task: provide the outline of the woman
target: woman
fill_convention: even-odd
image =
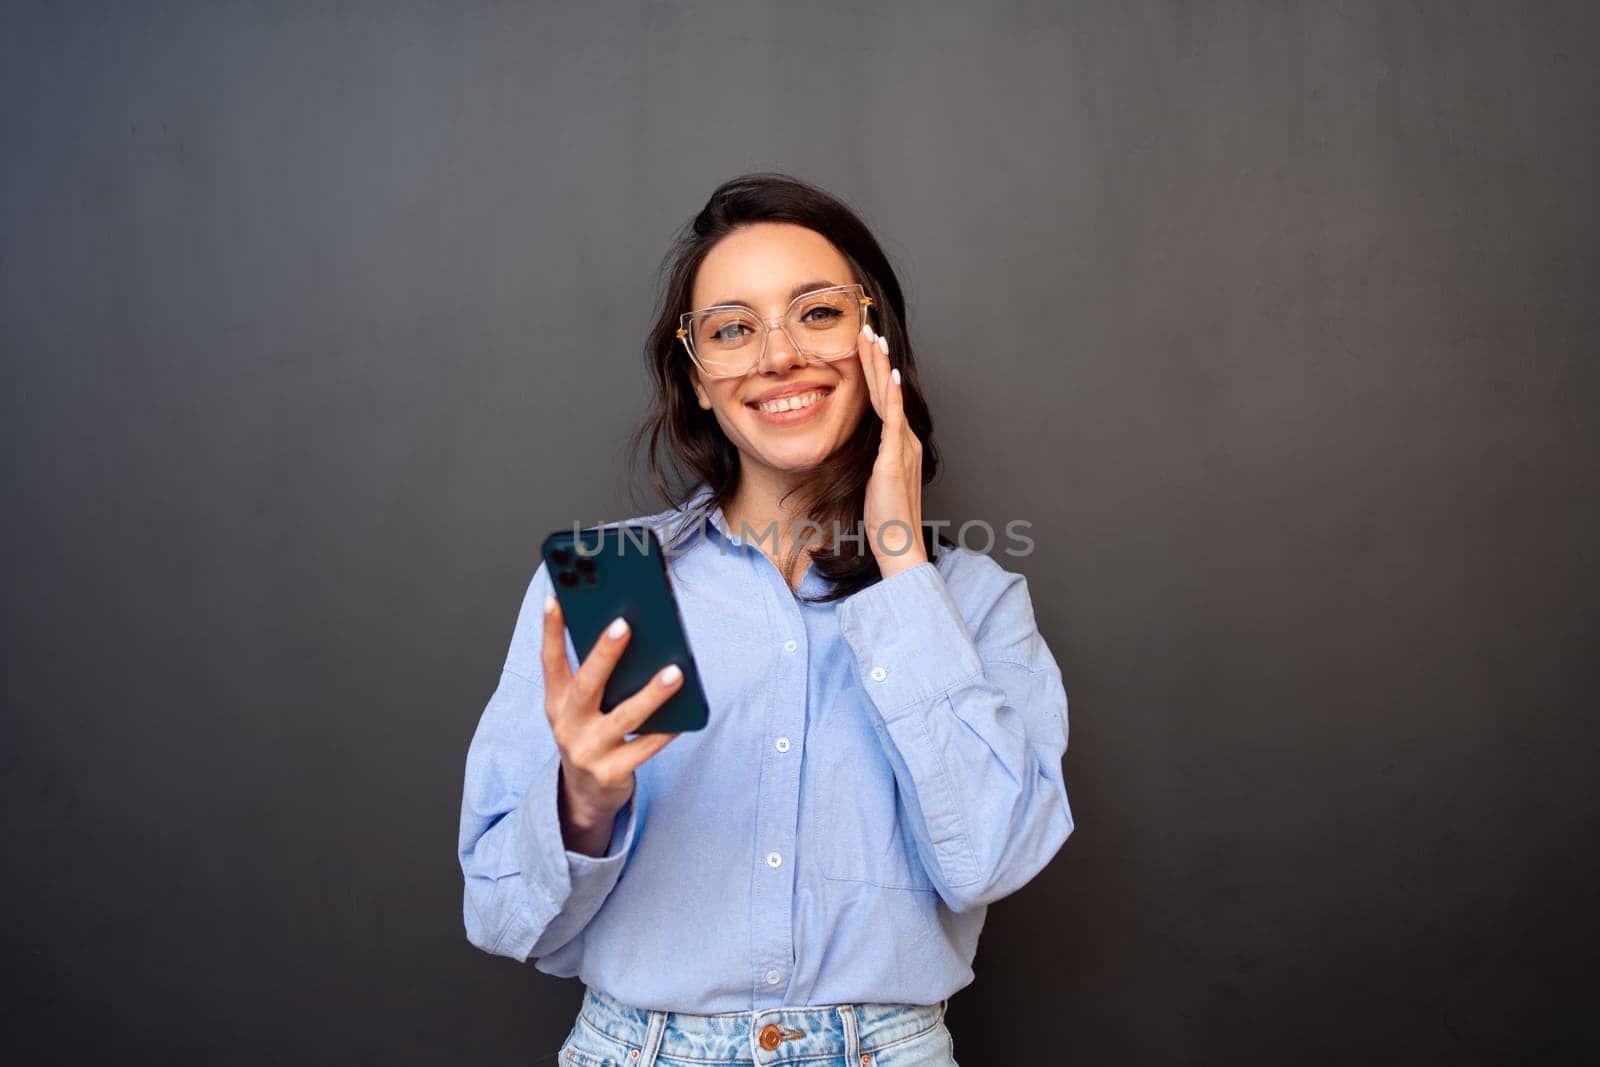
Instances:
[[[705,730],[625,739],[682,684],[672,668],[608,714],[598,712],[599,692],[629,638],[621,620],[579,662],[542,563],[528,587],[502,674],[469,749],[459,845],[468,939],[477,946],[586,983],[583,1004],[560,1061],[579,1065],[681,1063],[954,1064],[945,1016],[948,997],[967,984],[987,905],[1028,883],[1074,829],[1059,765],[1067,743],[1067,705],[1058,666],[1036,626],[1024,578],[923,529],[922,488],[938,468],[928,411],[919,391],[899,283],[877,242],[851,210],[821,190],[778,175],[751,175],[726,182],[692,221],[671,256],[664,304],[647,346],[657,403],[634,445],[648,444],[650,478],[670,508],[631,520],[657,530],[710,706]]]

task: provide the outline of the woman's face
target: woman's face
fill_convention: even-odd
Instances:
[[[778,472],[799,472],[814,468],[852,436],[870,400],[858,354],[830,363],[811,363],[801,356],[782,329],[771,330],[762,361],[742,377],[709,378],[691,364],[694,388],[701,408],[712,411],[725,434],[740,452],[742,465]],[[799,286],[801,291],[856,282],[845,259],[832,243],[815,231],[790,223],[761,222],[745,227],[720,240],[705,257],[696,276],[691,300],[695,309],[723,303],[747,304],[766,321],[781,320]],[[759,410],[756,403],[782,395],[821,392],[825,395],[808,407],[772,415]]]

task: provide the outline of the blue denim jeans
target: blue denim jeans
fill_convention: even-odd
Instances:
[[[635,1009],[588,985],[579,1014],[559,1054],[559,1067],[709,1067],[738,1064],[792,1064],[804,1067],[958,1067],[953,1056],[953,1039],[944,1021],[948,1000],[932,1005],[864,1003],[704,1014]]]

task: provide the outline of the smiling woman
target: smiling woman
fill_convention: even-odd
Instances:
[[[930,415],[918,387],[900,286],[877,242],[856,215],[830,194],[781,175],[748,175],[719,187],[671,251],[664,301],[646,345],[656,404],[633,440],[667,509],[628,520],[657,532],[711,714],[703,731],[625,736],[682,683],[666,676],[606,714],[594,697],[628,640],[625,625],[601,640],[576,669],[544,566],[531,578],[502,673],[469,749],[459,844],[467,935],[477,947],[585,981],[584,1003],[560,1053],[567,1064],[751,1064],[789,1058],[815,1064],[954,1064],[947,999],[968,983],[987,905],[1023,887],[1052,859],[1074,828],[1060,769],[1069,731],[1060,669],[1037,627],[1025,580],[984,555],[931,536],[922,521],[922,487],[938,468]]]

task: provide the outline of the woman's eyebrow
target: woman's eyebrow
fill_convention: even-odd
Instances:
[[[798,284],[792,288],[786,301],[791,302],[805,293],[820,289],[835,287],[844,283],[822,280],[814,280]],[[754,308],[754,302],[745,299],[731,298],[714,301],[708,306],[737,305]]]

